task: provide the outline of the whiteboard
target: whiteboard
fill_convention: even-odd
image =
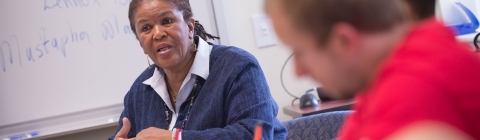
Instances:
[[[8,136],[44,128],[55,123],[46,123],[67,118],[72,115],[84,115],[92,112],[104,112],[103,116],[108,115],[119,115],[122,108],[123,98],[138,75],[148,66],[147,59],[133,33],[130,29],[128,17],[127,18],[129,0],[0,0],[0,123],[0,136]],[[191,0],[194,17],[202,23],[208,32],[217,35],[216,23],[211,0]],[[83,116],[75,119],[79,121],[91,119],[95,116]],[[110,107],[110,111],[101,111]],[[42,125],[29,126],[36,123]]]

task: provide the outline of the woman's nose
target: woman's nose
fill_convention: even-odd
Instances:
[[[160,26],[156,25],[158,26],[154,26],[153,31],[154,34],[153,37],[154,40],[161,40],[165,38],[166,37],[166,33],[164,29],[163,30]]]

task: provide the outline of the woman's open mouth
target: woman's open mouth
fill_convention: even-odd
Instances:
[[[173,47],[173,46],[167,43],[162,43],[156,46],[156,48],[157,53],[160,57],[164,57],[168,56],[171,51]]]

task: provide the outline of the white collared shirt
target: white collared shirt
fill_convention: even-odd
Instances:
[[[196,79],[198,75],[204,79],[207,79],[209,75],[209,63],[210,55],[212,48],[207,42],[200,38],[199,39],[197,50],[194,61],[190,70],[183,82],[178,93],[176,101],[176,107],[174,112],[172,116],[172,120],[169,126],[169,130],[173,130],[175,123],[176,123],[181,104],[183,104],[187,99],[192,90]],[[155,68],[154,74],[148,79],[143,82],[143,84],[150,85],[163,100],[167,105],[170,110],[173,110],[172,102],[170,100],[169,94],[167,88],[164,77],[164,72],[156,67]],[[179,136],[181,139],[181,132]]]

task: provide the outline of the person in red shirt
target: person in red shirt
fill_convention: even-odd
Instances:
[[[355,112],[348,118],[339,136],[340,140],[417,139],[440,140],[455,140],[480,139],[480,57],[469,49],[469,45],[457,41],[453,31],[434,18],[435,0],[306,0],[302,1],[282,0],[266,0],[266,12],[271,18],[278,37],[295,52],[294,62],[297,75],[309,75],[322,84],[324,89],[334,98],[340,99],[353,97],[357,100],[354,108]]]

